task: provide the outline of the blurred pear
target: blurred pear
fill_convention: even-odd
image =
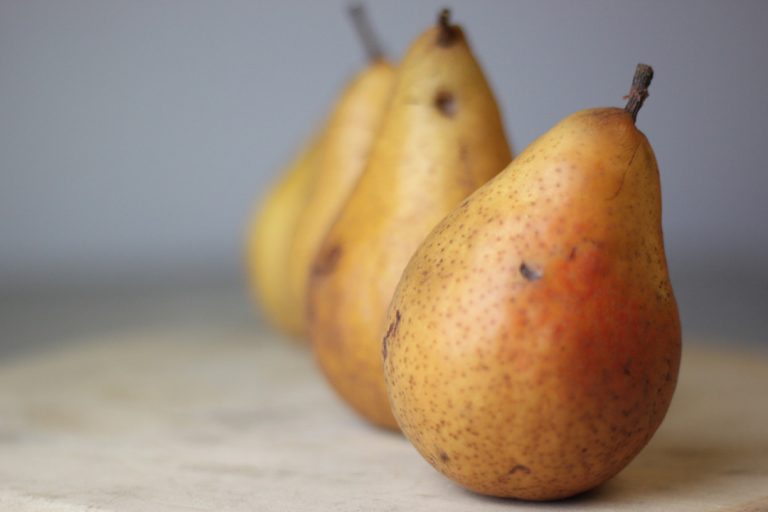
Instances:
[[[317,134],[304,148],[296,159],[282,174],[269,190],[259,208],[255,211],[247,232],[246,253],[246,266],[250,288],[270,321],[284,333],[295,336],[299,335],[303,326],[303,314],[291,300],[286,284],[288,280],[288,268],[286,264],[299,217],[309,194],[322,146],[322,134]]]
[[[403,270],[417,247],[436,224],[467,196],[503,169],[512,160],[497,103],[460,27],[450,24],[446,10],[435,27],[429,29],[413,43],[400,65],[391,104],[366,169],[324,241],[313,268],[309,297],[309,331],[316,359],[331,385],[351,407],[374,424],[395,429],[397,425],[388,405],[381,356],[381,339],[387,307]]]
[[[394,67],[384,59],[361,9],[353,8],[351,12],[357,28],[368,51],[369,65],[351,80],[335,104],[326,128],[323,147],[314,176],[314,184],[307,198],[306,205],[300,213],[288,258],[288,292],[292,306],[296,309],[294,320],[299,332],[304,332],[307,289],[311,265],[322,240],[335,219],[365,167],[375,138],[385,114],[395,77]]]

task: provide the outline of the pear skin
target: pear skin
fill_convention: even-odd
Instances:
[[[426,31],[412,45],[401,63],[392,101],[366,169],[324,240],[313,267],[309,290],[309,333],[317,361],[331,385],[354,410],[374,424],[391,429],[397,428],[387,400],[381,357],[381,334],[387,307],[403,270],[414,251],[433,227],[462,200],[502,169],[511,158],[496,101],[461,29],[449,23],[445,15],[439,25]]]
[[[298,336],[301,332],[304,316],[289,296],[286,284],[289,276],[286,261],[290,253],[292,242],[300,214],[307,200],[321,151],[322,135],[318,134],[300,153],[296,159],[269,190],[260,206],[253,212],[246,234],[246,245],[245,264],[250,290],[263,309],[267,319],[281,331],[292,336]]]
[[[376,134],[382,122],[394,81],[395,73],[393,66],[382,59],[377,59],[364,69],[348,84],[334,107],[326,128],[323,150],[320,155],[311,190],[298,219],[290,250],[285,256],[289,270],[287,284],[296,324],[303,335],[306,329],[306,299],[310,269],[323,239],[364,169]]]
[[[681,349],[681,326],[667,268],[661,225],[661,196],[657,164],[649,141],[634,125],[635,108],[595,108],[570,115],[529,146],[506,170],[463,202],[430,234],[408,265],[390,307],[382,346],[386,379],[393,410],[403,433],[435,468],[459,484],[478,493],[531,500],[549,500],[567,497],[597,486],[625,467],[651,438],[666,413],[676,385]]]

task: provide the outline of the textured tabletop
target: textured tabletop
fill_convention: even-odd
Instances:
[[[485,498],[464,491],[434,471],[401,436],[368,427],[348,411],[327,388],[305,349],[266,332],[213,326],[193,328],[144,328],[91,337],[75,344],[0,360],[0,511],[290,511],[551,510],[768,511],[768,359],[758,354],[710,348],[690,341],[685,347],[679,387],[668,417],[651,443],[630,466],[602,488],[564,502],[539,505]]]

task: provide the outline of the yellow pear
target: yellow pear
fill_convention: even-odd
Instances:
[[[267,194],[262,206],[255,214],[248,231],[246,261],[252,290],[273,323],[286,333],[298,337],[304,334],[306,326],[306,282],[312,257],[317,250],[321,238],[362,170],[374,133],[380,122],[394,75],[391,65],[384,61],[381,50],[362,7],[356,6],[349,11],[368,55],[369,65],[356,76],[341,94],[328,120],[315,137]]]
[[[307,287],[312,263],[324,237],[365,167],[375,137],[385,113],[395,76],[394,67],[378,56],[370,65],[351,81],[337,103],[329,120],[325,134],[323,151],[319,159],[312,190],[300,215],[287,261],[289,269],[288,291],[298,313],[302,315],[300,325],[305,325]]]
[[[667,269],[662,233],[659,173],[651,146],[634,121],[652,74],[649,67],[640,65],[627,108],[596,108],[571,114],[529,146],[507,169],[461,204],[430,234],[408,265],[389,309],[382,350],[391,405],[402,431],[424,457],[443,474],[473,491],[489,495],[545,501],[570,496],[598,485],[625,467],[650,439],[666,413],[676,385],[681,346],[680,321]]]
[[[464,198],[501,170],[511,159],[496,101],[460,27],[450,24],[447,12],[443,12],[437,26],[429,29],[413,43],[400,65],[393,98],[366,169],[327,235],[313,266],[309,290],[309,333],[317,360],[329,382],[347,403],[374,424],[393,429],[397,428],[387,401],[381,358],[381,333],[387,306],[403,269],[416,248],[433,227]]]
[[[291,300],[286,284],[288,280],[288,268],[286,264],[299,217],[309,194],[322,145],[322,135],[318,134],[300,153],[296,159],[269,190],[259,208],[255,210],[247,230],[245,263],[251,291],[262,307],[268,319],[282,331],[290,335],[298,336],[304,324],[304,314]]]

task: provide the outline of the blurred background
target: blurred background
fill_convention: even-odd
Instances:
[[[179,323],[206,325],[236,322],[247,328],[259,322],[241,279],[243,234],[253,205],[302,141],[323,118],[346,79],[364,63],[364,53],[351,26],[343,1],[0,0],[0,357],[66,342],[102,330]],[[496,93],[516,153],[567,114],[589,106],[622,105],[637,61],[653,64],[657,74],[637,123],[654,146],[662,175],[665,235],[672,278],[678,295],[686,340],[768,346],[768,171],[765,164],[768,68],[768,3],[764,1],[471,1],[453,1],[448,4],[464,27]],[[367,1],[370,16],[391,57],[400,57],[411,40],[429,24],[445,1]]]

